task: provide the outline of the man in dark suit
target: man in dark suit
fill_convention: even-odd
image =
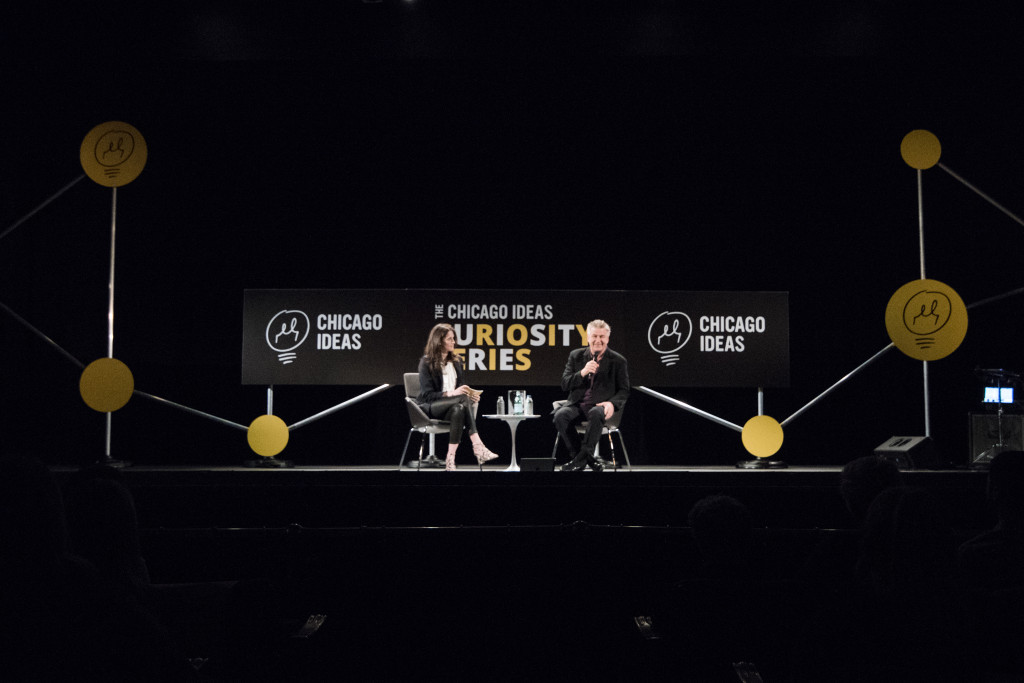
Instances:
[[[606,420],[623,408],[630,391],[626,357],[608,348],[611,327],[603,320],[594,320],[587,325],[588,346],[570,352],[562,378],[561,388],[569,393],[567,403],[553,412],[553,421],[560,437],[570,451],[570,461],[562,467],[562,471],[577,471],[585,469],[588,464],[594,471],[602,471],[607,463],[594,453]],[[582,440],[576,430],[576,426],[585,420],[589,424]]]

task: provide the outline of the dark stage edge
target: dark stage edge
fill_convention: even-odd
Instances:
[[[579,523],[614,526],[686,527],[689,508],[701,497],[720,493],[734,496],[750,507],[757,527],[800,529],[842,528],[850,523],[838,495],[839,467],[791,467],[771,470],[713,466],[689,467],[649,467],[578,473],[505,471],[507,465],[485,466],[482,471],[467,463],[454,472],[432,469],[356,466],[297,466],[286,468],[175,466],[131,466],[120,469],[135,497],[141,528],[269,528],[293,526],[308,528],[553,526]],[[984,499],[985,470],[903,470],[904,483],[936,490],[948,506],[955,527],[985,528],[990,522]],[[73,468],[53,468],[59,480],[69,475]]]

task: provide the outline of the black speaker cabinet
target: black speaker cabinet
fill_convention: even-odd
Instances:
[[[900,469],[926,468],[935,466],[935,454],[934,445],[931,438],[926,436],[894,436],[874,449],[874,454],[895,464]]]
[[[1021,436],[1024,432],[1024,415],[1004,413],[1001,417],[994,413],[985,413],[981,414],[970,414],[970,459],[968,464],[972,466],[986,465],[996,453],[1002,450],[1024,450],[1024,441]]]

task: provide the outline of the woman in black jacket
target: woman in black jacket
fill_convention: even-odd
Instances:
[[[484,445],[477,431],[473,407],[479,400],[479,394],[464,383],[462,363],[454,353],[455,341],[454,327],[445,323],[439,323],[432,328],[419,365],[420,392],[416,400],[430,418],[450,421],[449,444],[446,459],[446,471],[455,471],[455,454],[464,431],[468,432],[478,464],[482,464],[499,457]]]

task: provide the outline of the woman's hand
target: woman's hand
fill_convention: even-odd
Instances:
[[[446,395],[455,396],[460,396],[465,394],[475,403],[480,401],[480,394],[475,393],[470,389],[468,384],[461,384],[454,389],[451,393]]]
[[[468,385],[461,385],[453,390],[450,395],[453,396],[464,395],[468,395],[473,402],[479,402],[480,398],[479,394],[473,392]]]

